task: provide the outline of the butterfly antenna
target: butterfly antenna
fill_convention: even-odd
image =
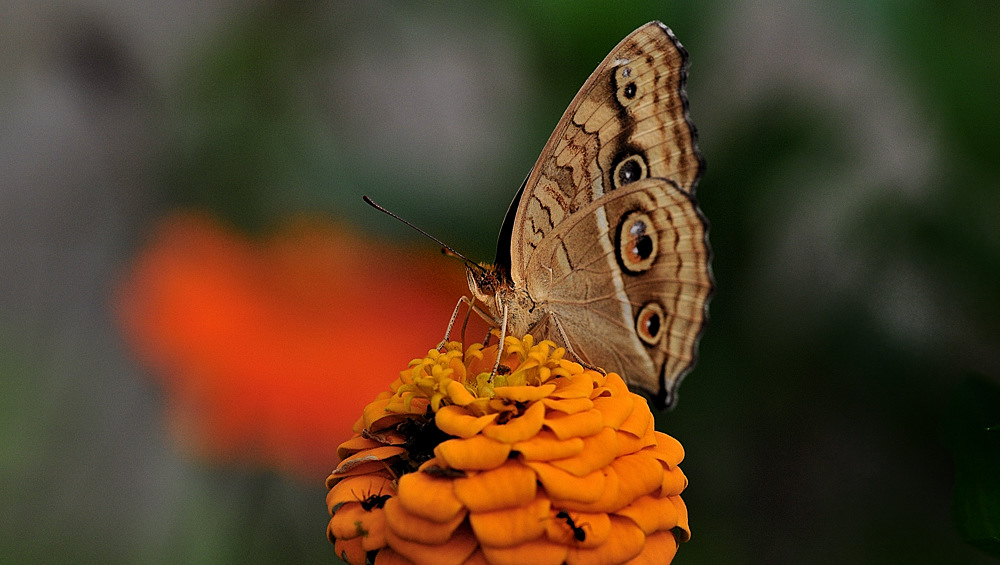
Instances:
[[[478,271],[482,269],[479,264],[469,259],[446,244],[439,239],[380,205],[376,203],[367,195],[363,195],[363,200],[369,205],[378,210],[403,223],[441,246],[443,254],[455,257],[463,261],[468,267]]]

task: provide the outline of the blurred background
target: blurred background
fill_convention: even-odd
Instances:
[[[1000,371],[1000,3],[975,1],[701,2],[447,2],[418,7],[409,3],[24,1],[0,5],[0,488],[0,563],[209,563],[337,562],[325,535],[324,477],[336,463],[335,448],[358,412],[325,399],[355,396],[356,371],[336,371],[358,348],[344,333],[387,342],[389,366],[401,369],[442,331],[465,278],[460,262],[439,261],[435,246],[364,206],[359,196],[369,195],[473,257],[489,261],[506,207],[571,97],[610,49],[637,26],[657,18],[671,27],[692,55],[688,95],[708,168],[696,194],[710,222],[717,288],[698,368],[685,380],[676,410],[657,415],[658,427],[683,442],[693,540],[680,549],[677,563],[994,563],[963,539],[951,516],[957,465],[947,432],[970,372],[990,391]],[[372,303],[327,303],[341,285]],[[269,363],[236,368],[253,351],[274,349]],[[431,310],[394,314],[405,302],[424,302]],[[417,344],[391,348],[415,329]]]

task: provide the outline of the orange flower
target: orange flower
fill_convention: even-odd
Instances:
[[[431,350],[424,359],[415,359],[386,392],[380,393],[354,425],[355,437],[340,446],[341,463],[328,479],[329,537],[339,557],[352,564],[364,564],[375,551],[375,563],[423,564],[663,564],[671,562],[679,543],[690,538],[686,508],[680,494],[688,482],[678,466],[684,450],[676,440],[654,429],[653,417],[644,398],[630,392],[619,375],[595,372],[562,358],[565,351],[547,340],[536,344],[531,335],[506,338],[501,369],[490,379],[497,348],[474,344],[463,353],[459,344],[450,342],[443,352]]]
[[[423,255],[393,251],[318,220],[297,220],[261,241],[250,240],[205,215],[182,213],[166,219],[138,258],[116,298],[127,339],[162,379],[173,424],[187,445],[216,459],[254,462],[298,471],[309,477],[325,477],[339,442],[351,436],[351,425],[365,403],[388,383],[377,376],[392,374],[421,345],[438,339],[446,321],[441,313],[451,311],[465,287],[459,266],[435,253]]]

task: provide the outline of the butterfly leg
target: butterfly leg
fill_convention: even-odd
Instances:
[[[508,316],[508,308],[506,302],[504,302],[503,307],[502,318],[497,355],[490,378],[491,381],[497,373],[502,355],[504,346],[504,341],[506,336]]]
[[[474,312],[490,325],[495,326],[497,322],[488,314],[476,305],[473,299],[463,295],[457,302],[452,315],[447,326],[444,337],[437,346],[438,351],[446,345],[448,341],[459,313],[462,303],[470,307],[462,326],[462,339],[464,344],[464,339],[465,327],[472,312]]]
[[[568,353],[579,363],[584,367],[598,372],[605,375],[607,374],[605,370],[591,364],[582,358],[573,348],[558,317],[553,313],[549,311],[548,315],[551,319]]]

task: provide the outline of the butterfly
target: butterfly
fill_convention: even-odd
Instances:
[[[707,317],[707,302],[713,290],[706,222],[693,196],[705,165],[697,145],[697,132],[689,117],[687,94],[688,54],[670,29],[656,20],[641,27],[620,42],[589,77],[566,110],[510,206],[501,228],[495,260],[492,264],[467,263],[467,275],[473,298],[487,307],[493,324],[511,335],[532,334],[537,339],[551,339],[585,364],[619,373],[631,386],[645,391],[660,408],[674,405],[678,384],[696,361],[697,345]]]

